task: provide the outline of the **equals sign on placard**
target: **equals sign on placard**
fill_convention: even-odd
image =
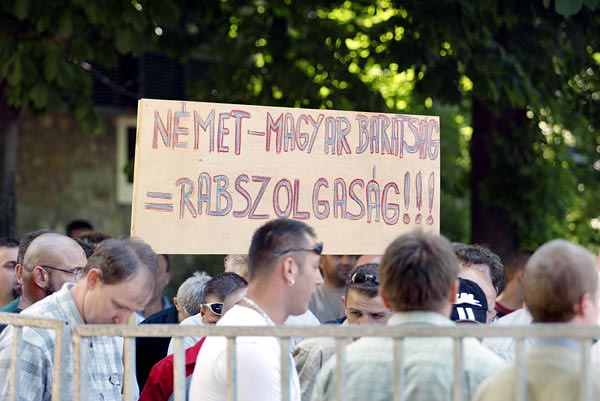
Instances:
[[[150,210],[165,212],[169,212],[173,211],[173,203],[159,202],[161,203],[155,202],[146,202],[144,205],[145,209]],[[165,200],[172,200],[172,193],[156,192],[147,192],[146,194],[148,198],[154,199]]]

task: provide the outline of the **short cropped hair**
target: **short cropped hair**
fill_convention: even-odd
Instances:
[[[482,264],[489,266],[489,273],[493,286],[497,289],[501,288],[504,278],[504,268],[500,257],[485,246],[476,244],[472,245],[468,245],[460,243],[455,243],[453,247],[456,255],[461,263],[467,266]]]
[[[204,297],[203,302],[205,303],[210,295],[216,298],[221,302],[223,302],[225,298],[233,292],[240,288],[246,287],[248,284],[246,280],[241,276],[235,273],[229,272],[224,272],[216,275],[206,283],[204,291]]]
[[[541,246],[531,257],[525,267],[523,283],[526,304],[535,322],[542,323],[567,322],[575,316],[575,306],[584,294],[589,294],[593,297],[595,303],[598,287],[598,275],[595,256],[590,252],[581,246],[560,239],[551,241]]]
[[[0,236],[0,247],[13,248],[17,247],[19,246],[19,242],[15,239],[11,237],[6,236],[2,236],[1,238]]]
[[[519,272],[524,270],[526,264],[534,252],[522,249],[517,249],[510,254],[506,261],[504,267],[506,283],[507,282],[511,281],[515,275]]]
[[[371,263],[367,263],[356,267],[350,272],[346,282],[346,297],[350,289],[355,290],[371,298],[378,296],[379,282],[379,264]]]
[[[417,230],[398,237],[387,247],[380,266],[380,287],[382,293],[395,311],[437,311],[448,304],[452,286],[457,277],[459,269],[458,260],[449,241],[445,237],[427,233]]]
[[[107,284],[115,284],[125,281],[136,273],[141,263],[151,272],[155,286],[159,272],[157,256],[149,245],[138,239],[109,239],[100,243],[96,248],[94,252],[88,260],[84,270],[84,275],[88,273],[91,268],[99,268],[102,273],[101,281]],[[154,287],[148,291],[154,290]]]
[[[205,272],[195,272],[192,277],[187,278],[179,287],[177,293],[177,303],[184,311],[190,315],[194,315],[200,312],[200,307],[204,299],[204,293],[207,282],[212,278]]]
[[[288,248],[301,246],[306,244],[305,235],[315,237],[314,230],[309,226],[303,222],[297,220],[285,219],[278,219],[269,221],[254,232],[248,254],[248,262],[249,278],[270,273],[276,260],[274,254]]]
[[[47,229],[40,229],[28,233],[23,236],[20,241],[17,259],[17,263],[22,265],[24,260],[25,253],[33,241],[33,240],[42,235],[52,233],[57,234],[57,232]]]

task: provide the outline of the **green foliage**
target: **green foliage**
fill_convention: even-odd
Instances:
[[[91,100],[92,78],[89,71],[92,62],[108,66],[115,65],[117,52],[140,54],[153,46],[156,41],[154,30],[155,24],[173,22],[167,18],[178,18],[178,13],[155,14],[153,10],[161,12],[170,7],[179,10],[172,1],[162,1],[145,9],[140,3],[116,0],[102,2],[69,0],[58,3],[39,0],[8,0],[0,3],[0,86],[7,105],[16,109],[40,112],[59,109],[67,104],[87,131],[99,130],[103,123],[94,111]]]
[[[39,0],[9,0],[0,3],[0,94],[11,107],[42,112],[68,105],[87,129],[94,130],[100,124],[90,99],[92,81],[88,63],[115,66],[117,55],[159,49],[174,59],[185,61],[191,57],[207,60],[211,66],[203,79],[187,89],[191,100],[389,112],[436,114],[442,115],[442,231],[454,240],[466,241],[469,228],[469,191],[477,191],[484,203],[507,211],[521,245],[534,247],[553,236],[564,236],[586,244],[600,245],[600,216],[598,176],[600,168],[599,104],[600,16],[596,9],[600,0],[547,0],[540,2],[493,0],[478,3],[471,0],[446,0],[435,2],[377,2],[312,0],[292,2],[226,0],[191,3],[177,0],[155,2],[111,0],[101,2],[70,0],[52,4]],[[486,106],[497,124],[504,111],[519,110],[528,116],[519,125],[474,132],[469,126],[473,100]],[[470,188],[468,173],[472,167],[468,152],[471,136],[483,136],[491,159],[490,173],[480,187]]]

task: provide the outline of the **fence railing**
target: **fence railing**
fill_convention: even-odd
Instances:
[[[124,400],[135,401],[135,337],[174,337],[174,401],[185,401],[185,375],[183,337],[223,336],[227,338],[229,365],[227,396],[230,401],[236,401],[236,337],[251,336],[279,337],[281,353],[281,401],[288,401],[290,374],[287,361],[291,337],[333,337],[336,345],[336,372],[337,400],[342,401],[346,399],[345,372],[345,346],[352,338],[367,337],[388,337],[394,340],[394,381],[393,388],[394,400],[402,400],[403,373],[403,342],[408,337],[445,337],[453,339],[454,345],[453,361],[454,365],[453,401],[462,400],[461,387],[463,352],[462,339],[466,337],[514,337],[516,344],[516,401],[527,401],[525,354],[525,340],[532,338],[572,338],[580,341],[581,365],[582,378],[580,392],[582,401],[594,400],[591,364],[591,347],[594,340],[600,337],[600,326],[549,325],[511,326],[495,327],[479,325],[462,325],[447,327],[409,325],[391,326],[347,326],[325,325],[313,327],[293,327],[289,326],[251,327],[186,326],[170,325],[79,325],[68,327],[61,321],[0,313],[0,323],[14,324],[11,374],[14,378],[19,357],[19,348],[22,341],[22,327],[27,326],[56,330],[56,345],[54,357],[52,400],[86,400],[86,387],[81,375],[84,371],[81,342],[81,338],[104,336],[120,336],[124,338]],[[65,358],[71,358],[73,364],[72,397],[63,394],[64,384],[61,367],[70,362]],[[11,400],[14,399],[16,384],[14,379],[11,384]],[[72,355],[67,350],[69,341],[72,345]]]

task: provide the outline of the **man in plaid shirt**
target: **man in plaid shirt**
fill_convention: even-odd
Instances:
[[[126,322],[130,315],[145,306],[157,284],[158,272],[157,257],[148,245],[138,240],[119,240],[109,239],[100,244],[81,272],[81,278],[75,283],[67,283],[57,292],[36,303],[21,313],[25,315],[63,320],[67,327],[78,324],[118,324]],[[12,327],[8,326],[0,337],[0,389],[0,399],[8,399],[11,384],[15,378],[11,376],[11,363],[17,363],[17,374],[16,399],[29,401],[50,400],[51,395],[55,340],[55,331],[30,327],[23,328],[23,341],[18,351],[18,360],[11,361],[13,345]],[[114,337],[91,337],[83,340],[85,367],[82,372],[83,400],[111,400],[120,401],[123,382],[122,339]],[[69,362],[62,373],[62,385],[67,386],[63,393],[67,399],[72,399],[72,379],[73,365]],[[64,351],[72,353],[70,346]]]

